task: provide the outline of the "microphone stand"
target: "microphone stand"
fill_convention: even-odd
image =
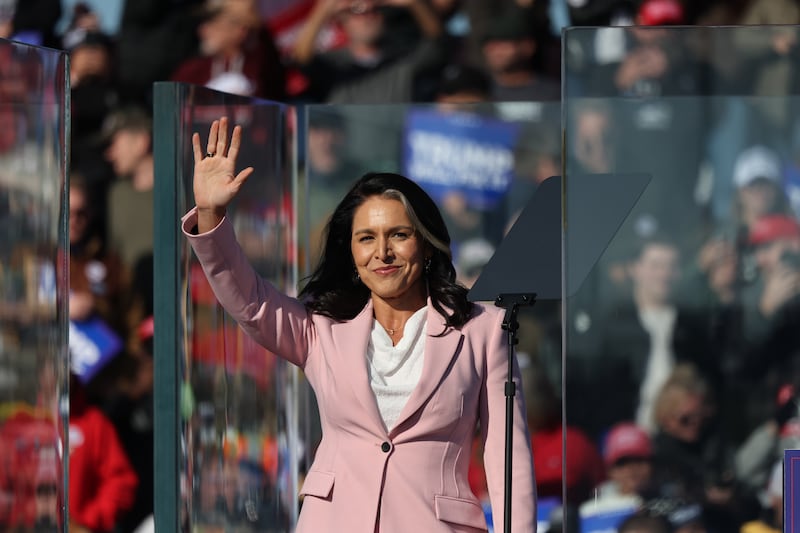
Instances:
[[[505,314],[502,327],[507,333],[508,360],[507,379],[505,386],[506,408],[505,437],[505,458],[504,479],[505,483],[504,502],[504,533],[511,533],[511,512],[513,429],[513,416],[514,398],[516,394],[516,385],[513,380],[514,347],[518,342],[516,335],[519,325],[517,321],[517,315],[520,306],[531,306],[535,304],[536,293],[512,293],[508,294],[500,294],[495,301],[495,306],[505,308]]]

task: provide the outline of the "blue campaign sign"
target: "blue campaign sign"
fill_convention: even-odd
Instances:
[[[785,531],[794,533],[800,530],[800,450],[788,449],[784,451],[783,480],[784,500],[784,521]]]
[[[102,320],[96,317],[83,321],[69,321],[69,348],[71,360],[70,364],[72,372],[84,383],[89,381],[112,359],[122,350],[122,339]]]
[[[492,208],[507,192],[513,178],[514,148],[519,136],[519,125],[472,113],[452,112],[448,113],[431,110],[411,111],[407,117],[404,144],[403,170],[406,175],[421,185],[437,202],[441,202],[446,193],[454,191],[461,193],[470,207],[478,209]]]
[[[579,511],[580,515],[580,533],[615,533],[619,524],[638,509],[640,505],[640,499],[635,496],[611,496],[600,500],[591,500],[582,504]]]
[[[622,521],[633,513],[636,509],[623,509],[621,510],[611,511],[589,516],[582,516],[580,520],[582,533],[616,533],[617,528]]]

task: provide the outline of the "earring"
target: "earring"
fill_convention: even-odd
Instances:
[[[358,284],[361,280],[360,278],[360,274],[356,271],[354,271],[353,280],[354,284]]]
[[[430,273],[431,263],[432,262],[431,258],[427,258],[424,265],[424,271],[426,274]]]

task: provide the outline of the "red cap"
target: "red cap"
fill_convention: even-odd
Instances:
[[[607,465],[611,466],[621,459],[626,457],[649,458],[652,456],[652,446],[650,438],[646,432],[634,423],[623,422],[616,425],[612,428],[607,437],[604,452],[604,459]]]
[[[681,3],[677,0],[645,0],[641,5],[638,14],[638,23],[641,25],[653,26],[662,25],[671,25],[682,24],[684,21],[684,11]]]
[[[749,235],[749,243],[752,245],[759,245],[771,242],[780,239],[787,239],[800,238],[800,225],[794,217],[787,215],[778,214],[764,216],[755,221]]]

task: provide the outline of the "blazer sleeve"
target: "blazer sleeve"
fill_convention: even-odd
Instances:
[[[254,270],[238,243],[232,226],[228,218],[224,218],[216,228],[199,235],[193,233],[197,220],[197,212],[194,208],[182,218],[181,228],[197,256],[216,297],[224,308],[254,340],[278,356],[304,368],[313,341],[314,331],[310,314],[301,302],[280,292]]]
[[[480,417],[481,437],[484,448],[484,464],[495,532],[504,531],[505,461],[505,385],[508,375],[508,351],[502,326],[503,313],[497,313],[492,321],[492,330],[487,333],[488,343],[485,362],[486,367],[480,397]],[[537,523],[536,512],[536,494],[533,461],[522,388],[520,371],[515,357],[513,363],[513,380],[516,385],[513,408],[512,453],[512,498],[511,502],[512,532],[535,532]]]

